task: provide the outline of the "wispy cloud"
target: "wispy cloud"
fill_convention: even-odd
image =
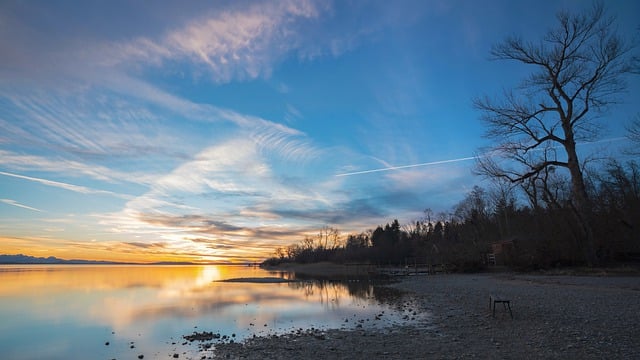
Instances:
[[[166,243],[158,242],[151,243],[141,242],[122,242],[124,243],[120,243],[125,246],[138,248],[149,249],[155,248],[156,249],[163,249],[167,248],[167,244]]]
[[[0,165],[16,170],[27,171],[42,171],[54,173],[62,173],[68,176],[81,177],[89,177],[98,180],[110,182],[130,182],[142,184],[148,184],[157,176],[146,172],[124,172],[94,164],[65,159],[53,159],[37,155],[32,155],[20,154],[10,151],[0,150]]]
[[[152,189],[159,194],[178,192],[197,194],[211,192],[222,195],[240,194],[247,196],[253,194],[258,197],[272,194],[275,198],[292,200],[302,195],[282,182],[275,174],[273,168],[274,158],[264,152],[274,148],[283,161],[295,162],[308,156],[308,150],[305,146],[299,147],[295,141],[291,144],[280,135],[264,135],[267,137],[257,140],[244,138],[240,136],[206,148],[170,173],[158,179]],[[303,199],[310,199],[308,194]]]
[[[263,75],[268,76],[275,61],[296,47],[298,34],[295,30],[298,20],[318,17],[324,6],[312,1],[281,1],[274,3],[259,3],[239,6],[223,6],[222,10],[206,12],[195,19],[167,30],[160,36],[137,37],[130,41],[120,41],[84,46],[79,49],[67,44],[66,51],[55,53],[61,68],[49,72],[49,76],[66,78],[62,84],[59,80],[43,81],[43,72],[24,71],[26,78],[33,77],[41,86],[51,83],[56,84],[54,91],[32,92],[20,92],[14,87],[6,88],[0,87],[0,99],[6,103],[7,116],[0,118],[0,123],[5,131],[0,136],[0,143],[22,146],[35,146],[52,149],[64,157],[64,153],[85,157],[116,156],[138,157],[143,156],[188,157],[198,147],[171,138],[176,129],[170,126],[159,127],[163,118],[153,111],[156,106],[170,110],[183,119],[209,122],[228,121],[244,129],[253,129],[253,137],[262,148],[277,152],[280,156],[305,161],[316,152],[301,138],[294,138],[299,132],[279,124],[208,104],[198,104],[170,93],[143,80],[136,70],[148,64],[172,67],[175,63],[198,64],[207,69],[214,81],[225,82],[234,79],[252,79]],[[84,174],[103,180],[114,180],[108,168],[95,166],[61,160],[56,163],[26,162],[21,167],[41,165],[50,169],[64,165]],[[25,46],[10,42],[2,45],[11,53],[36,46],[35,35],[30,32]],[[167,148],[167,144],[179,145],[182,149],[172,152]],[[13,161],[14,169],[20,169],[20,165]],[[38,67],[31,62],[25,66]],[[41,51],[52,51],[45,46]],[[134,180],[145,176],[133,176]],[[22,30],[29,33],[23,25]]]
[[[132,253],[200,254],[225,250],[215,256],[253,256],[267,253],[275,244],[292,243],[324,223],[344,223],[365,218],[377,219],[389,213],[385,206],[397,200],[374,194],[370,189],[387,191],[393,186],[376,188],[365,184],[354,194],[342,187],[346,176],[445,163],[455,160],[400,166],[380,162],[385,169],[346,172],[333,177],[335,163],[345,161],[341,150],[319,148],[309,135],[293,127],[298,124],[316,130],[303,122],[306,109],[293,101],[296,90],[276,78],[287,98],[281,118],[268,119],[216,104],[216,99],[190,98],[182,86],[205,82],[220,84],[269,78],[280,62],[294,60],[311,61],[319,56],[339,56],[359,46],[360,42],[386,26],[367,22],[343,27],[325,26],[336,14],[320,0],[286,0],[273,2],[225,2],[212,11],[203,11],[195,17],[179,16],[150,30],[122,31],[125,36],[105,41],[110,35],[74,42],[62,35],[55,46],[37,47],[47,41],[34,33],[24,38],[25,52],[9,51],[32,59],[11,81],[0,80],[0,105],[5,112],[0,117],[0,145],[8,145],[0,151],[0,175],[84,194],[103,194],[128,200],[121,210],[108,213],[95,212],[89,215],[116,243],[101,241],[106,252],[111,244]],[[109,190],[122,183],[143,185],[142,194],[134,197],[65,182],[51,181],[47,177],[74,182],[71,178],[109,182]],[[389,197],[406,198],[408,192],[392,191]],[[397,108],[406,109],[406,102],[398,102]],[[13,50],[0,42],[0,50]],[[20,69],[20,62],[11,60],[12,65]],[[15,50],[24,45],[13,42]],[[394,16],[395,22],[404,16]],[[416,158],[404,157],[409,162]]]
[[[290,104],[287,104],[286,111],[284,118],[285,121],[290,124],[298,121],[303,118],[303,116],[301,112],[297,108]]]
[[[323,151],[313,145],[305,135],[298,132],[293,133],[287,128],[281,125],[266,123],[251,133],[250,137],[256,144],[261,151],[270,151],[275,155],[287,161],[298,162],[307,162],[318,158],[323,155]]]
[[[17,207],[34,211],[41,212],[42,212],[42,210],[32,207],[22,204],[14,200],[8,199],[0,199],[0,202]]]
[[[236,136],[206,148],[165,175],[159,177],[151,184],[148,192],[129,201],[121,212],[98,216],[100,224],[121,233],[139,234],[149,241],[160,238],[173,244],[184,244],[185,238],[213,239],[212,246],[199,246],[202,252],[220,250],[224,246],[213,240],[218,239],[233,247],[229,252],[251,256],[271,253],[266,249],[271,249],[278,244],[295,242],[319,226],[317,222],[346,218],[346,216],[332,216],[328,206],[339,206],[338,202],[331,200],[333,184],[325,185],[317,180],[283,175],[275,169],[280,165],[287,167],[306,161],[315,161],[314,149],[309,147],[299,134],[274,127],[253,132],[239,131]],[[259,252],[253,254],[247,249],[254,249]],[[312,216],[323,212],[320,217]]]
[[[65,89],[61,86],[52,89],[23,91],[14,89],[5,89],[0,86],[0,101],[3,101],[3,115],[0,119],[0,124],[5,130],[0,136],[0,140],[4,143],[22,147],[41,147],[85,157],[95,157],[111,155],[134,157],[152,154],[174,155],[163,144],[175,142],[174,134],[159,126],[159,120],[164,118],[145,104],[101,89],[91,88],[76,90]],[[96,81],[109,85],[118,77],[112,76],[109,82]]]
[[[251,79],[269,75],[274,62],[297,44],[297,33],[294,28],[297,19],[316,18],[321,10],[313,1],[298,1],[259,2],[246,7],[233,7],[203,16],[180,27],[169,31],[163,36],[157,39],[141,37],[127,43],[116,43],[109,46],[108,51],[112,56],[102,60],[107,66],[116,66],[120,63],[139,62],[158,65],[173,61],[186,61],[203,66],[211,75],[212,79],[218,82],[227,82],[233,79]]]

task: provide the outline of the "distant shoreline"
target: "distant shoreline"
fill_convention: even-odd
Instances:
[[[150,263],[134,262],[102,261],[104,260],[64,259],[51,256],[52,257],[38,257],[20,254],[13,255],[5,254],[0,254],[0,265],[157,265],[192,265],[196,266],[219,265],[246,266],[249,264],[247,263],[202,263],[179,261],[174,262],[168,261],[152,262]],[[250,263],[251,266],[257,266],[258,264]]]
[[[270,271],[275,271],[292,272],[298,275],[317,277],[339,277],[362,276],[377,275],[376,266],[369,264],[340,264],[328,262],[320,262],[316,263],[309,263],[305,264],[297,263],[285,263],[273,266],[261,266],[261,268]]]

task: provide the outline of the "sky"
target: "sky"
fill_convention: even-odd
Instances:
[[[532,70],[517,64],[489,60],[490,47],[511,34],[537,41],[556,23],[555,15],[561,8],[576,12],[591,5],[586,1],[437,0],[361,1],[288,0],[268,1],[29,1],[3,0],[0,7],[0,253],[139,262],[162,261],[225,262],[257,261],[273,255],[275,247],[291,245],[329,225],[346,234],[364,231],[397,219],[404,224],[420,218],[426,208],[446,213],[483,179],[473,174],[474,158],[489,143],[471,99],[482,95],[497,96],[518,84]],[[629,89],[606,117],[600,143],[624,143],[624,124],[637,114],[638,79],[629,79]],[[640,1],[606,1],[620,34],[638,37]]]

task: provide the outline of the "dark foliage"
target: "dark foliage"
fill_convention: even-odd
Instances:
[[[498,264],[527,270],[560,266],[584,265],[589,263],[580,248],[580,225],[574,214],[570,197],[560,174],[552,173],[543,181],[524,183],[518,189],[499,184],[489,191],[476,187],[447,214],[442,214],[439,219],[432,219],[429,210],[424,218],[403,226],[397,220],[364,233],[348,235],[344,242],[336,228],[324,227],[317,236],[305,238],[301,243],[278,249],[275,257],[265,261],[270,265],[286,262],[305,263],[327,261],[342,263],[364,263],[397,266],[430,265],[445,265],[455,271],[477,271],[489,266],[487,254],[499,252]],[[624,165],[612,160],[601,172],[589,179],[592,208],[590,221],[596,238],[597,255],[601,264],[640,262],[640,167],[634,161]],[[518,204],[517,198],[528,199],[528,204]]]

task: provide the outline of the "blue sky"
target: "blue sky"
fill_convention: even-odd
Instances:
[[[473,157],[487,142],[482,136],[484,128],[471,104],[473,96],[494,95],[519,83],[531,70],[516,64],[488,61],[491,45],[514,33],[536,41],[555,23],[555,14],[559,9],[579,10],[591,5],[585,1],[184,1],[10,1],[0,3],[0,232],[0,252],[108,259],[189,259],[199,261],[234,261],[264,257],[328,225],[347,233],[363,231],[396,218],[402,223],[418,219],[425,208],[447,212],[481,179],[472,175]],[[607,117],[601,138],[624,144],[624,124],[637,114],[638,79],[629,79],[629,91]],[[621,33],[638,37],[640,2],[613,1],[606,3]]]

